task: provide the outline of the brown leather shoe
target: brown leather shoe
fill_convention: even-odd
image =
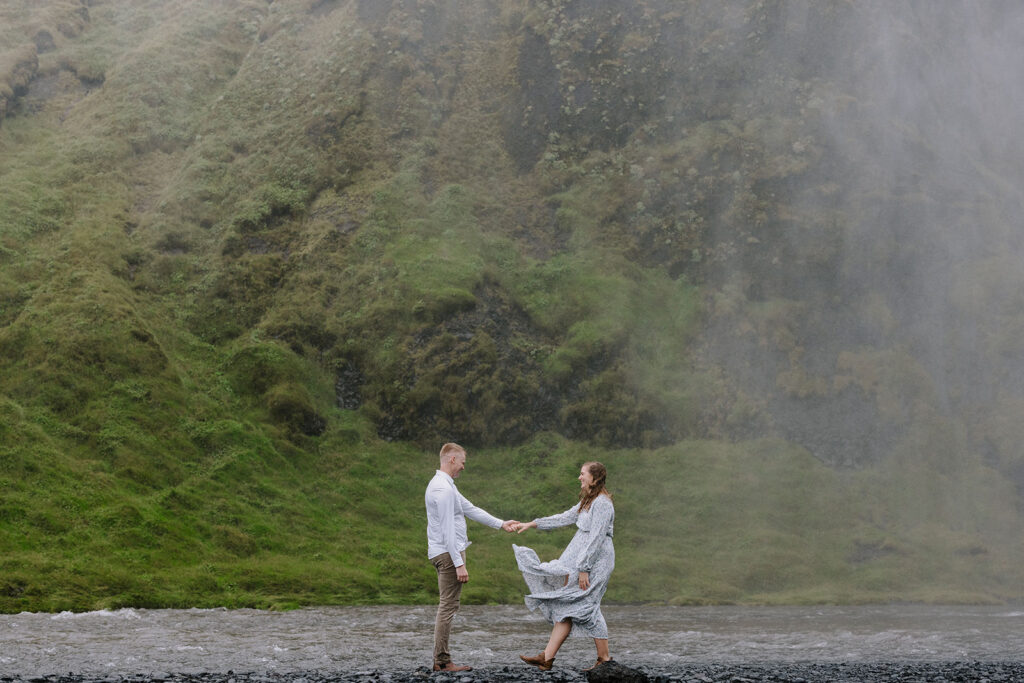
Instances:
[[[524,655],[520,655],[521,659],[528,664],[535,666],[543,671],[547,671],[551,669],[555,658],[545,659],[543,650],[540,654],[534,657],[528,657]]]
[[[456,665],[452,662],[448,662],[444,666],[440,666],[434,663],[433,671],[438,672],[442,671],[445,672],[460,672],[473,670],[471,666]]]
[[[606,659],[608,660],[597,659],[596,663],[590,667],[582,670],[585,671],[591,671],[595,669],[604,663],[613,661],[613,658]]]

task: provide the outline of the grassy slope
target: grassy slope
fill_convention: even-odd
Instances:
[[[597,152],[568,163],[554,155],[532,176],[520,176],[501,147],[491,85],[512,56],[482,37],[434,54],[423,38],[361,29],[356,4],[344,3],[312,22],[305,6],[226,3],[94,3],[87,30],[57,37],[56,50],[38,56],[48,96],[26,95],[23,110],[0,123],[0,370],[3,380],[0,402],[0,610],[84,609],[121,606],[290,606],[317,603],[429,602],[433,572],[423,560],[422,488],[433,470],[435,448],[380,440],[375,421],[388,412],[431,410],[441,433],[481,436],[494,427],[531,434],[535,425],[504,423],[515,401],[586,376],[563,420],[610,430],[649,405],[689,426],[700,420],[702,402],[723,392],[715,377],[682,364],[702,311],[697,288],[635,261],[598,229],[637,191],[617,154]],[[983,600],[1019,597],[1021,523],[1012,486],[978,458],[922,459],[919,452],[949,452],[922,433],[906,437],[903,454],[870,470],[837,473],[784,441],[682,440],[662,448],[599,449],[544,432],[519,446],[474,450],[461,488],[471,499],[498,515],[526,518],[568,507],[579,462],[596,457],[608,463],[617,496],[619,567],[609,600],[670,602],[928,600]],[[521,593],[504,534],[475,529],[468,602],[516,601]],[[512,330],[510,349],[482,334],[467,343],[455,328],[430,336],[495,290],[494,311],[513,311],[526,330]],[[335,408],[335,370],[353,357],[374,371],[375,397],[356,412]],[[388,405],[388,386],[403,384],[407,358],[466,360],[459,372],[433,371]],[[458,83],[425,79],[424,64],[462,67]],[[447,404],[439,387],[454,395],[477,391],[479,409]],[[525,538],[543,553],[556,553],[566,534]],[[558,235],[527,234],[552,205]],[[511,353],[524,360],[518,385],[500,372]],[[634,443],[657,442],[639,422],[625,432]],[[474,107],[444,111],[445,91]],[[487,393],[498,382],[516,387],[512,397]],[[642,386],[641,398],[620,391],[624,381]],[[16,15],[27,26],[58,18]],[[386,49],[405,40],[418,46],[405,52]],[[610,352],[622,361],[590,369]],[[684,146],[664,154],[703,157]],[[632,401],[620,416],[608,408]]]

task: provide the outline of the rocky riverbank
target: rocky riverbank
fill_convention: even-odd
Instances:
[[[991,683],[1024,681],[1024,662],[903,662],[899,663],[830,663],[696,664],[668,670],[639,666],[634,670],[639,676],[631,680],[647,680],[653,683],[853,683],[870,682]],[[175,673],[157,672],[144,674],[103,676],[67,674],[63,675],[15,676],[0,675],[0,683],[380,683],[400,683],[404,681],[421,681],[425,683],[488,683],[493,682],[548,683],[597,682],[607,680],[627,681],[631,678],[608,677],[571,669],[559,669],[543,672],[515,666],[480,668],[458,674],[433,673],[424,668],[413,670],[364,670],[348,672],[341,671],[220,673]]]

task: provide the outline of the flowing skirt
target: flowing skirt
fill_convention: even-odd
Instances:
[[[590,584],[586,590],[580,590],[578,582],[578,559],[585,546],[588,532],[579,531],[558,559],[542,563],[533,549],[512,544],[519,569],[522,573],[530,592],[525,598],[525,603],[531,611],[539,611],[551,625],[569,619],[572,623],[571,635],[603,639],[608,639],[607,625],[600,607],[614,563],[614,548],[611,537],[605,538],[589,576]]]

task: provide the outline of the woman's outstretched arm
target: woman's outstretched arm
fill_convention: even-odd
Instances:
[[[545,517],[535,519],[529,522],[521,523],[517,530],[520,534],[527,529],[532,528],[537,528],[542,530],[551,529],[567,526],[574,524],[579,516],[577,504],[565,512]]]

